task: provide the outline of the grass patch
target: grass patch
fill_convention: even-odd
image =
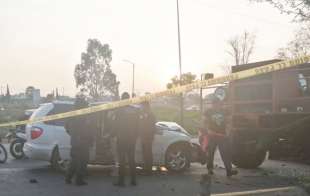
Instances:
[[[177,122],[179,125],[180,123],[180,112],[179,108],[173,107],[163,107],[155,106],[157,107],[152,107],[152,110],[155,115],[157,119],[157,121],[170,121]],[[183,127],[189,132],[194,135],[197,134],[197,128],[199,125],[200,116],[200,112],[198,111],[188,111],[184,110],[184,123]]]

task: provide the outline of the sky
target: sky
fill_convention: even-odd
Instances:
[[[124,60],[125,59],[135,63],[136,70],[135,83],[137,93],[151,92],[164,90],[170,79],[179,73],[176,6],[176,0],[43,0],[0,0],[0,85],[4,91],[7,83],[10,87],[11,93],[24,92],[25,88],[31,85],[40,89],[43,96],[57,88],[66,95],[72,96],[77,92],[73,74],[75,65],[80,63],[81,52],[86,50],[88,38],[95,38],[110,45],[112,52],[112,69],[117,75],[121,91],[130,91],[132,82],[132,65]],[[277,49],[286,45],[293,38],[294,32],[298,29],[298,24],[291,23],[292,17],[284,15],[267,3],[254,3],[247,0],[179,0],[180,6],[181,47],[182,51],[182,71],[197,74],[212,72],[218,75],[223,74],[223,65],[233,65],[233,60],[227,53],[228,47],[227,40],[245,31],[256,34],[256,46],[251,61],[257,61],[275,58]]]

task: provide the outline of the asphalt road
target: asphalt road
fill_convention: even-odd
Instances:
[[[105,195],[112,196],[138,196],[142,195],[153,196],[169,196],[183,196],[198,195],[202,188],[199,182],[202,174],[206,173],[205,167],[198,164],[193,164],[188,172],[181,174],[171,174],[165,171],[156,171],[153,176],[138,176],[138,187],[133,187],[129,186],[122,188],[115,187],[111,184],[116,178],[110,168],[99,166],[89,166],[88,186],[80,187],[73,185],[65,185],[63,174],[55,172],[49,167],[49,163],[26,159],[22,160],[15,160],[10,157],[7,163],[0,165],[0,196],[82,196],[86,195],[93,196],[101,196]],[[303,195],[307,195],[302,189],[298,188],[292,192],[288,191],[279,191],[297,185],[296,177],[301,175],[310,176],[310,166],[284,162],[272,161],[266,161],[261,168],[253,170],[239,170],[239,175],[229,179],[225,175],[225,171],[219,158],[217,156],[215,174],[212,178],[211,191],[215,195]],[[38,183],[31,183],[30,180],[36,180]],[[271,193],[268,190],[278,190]]]

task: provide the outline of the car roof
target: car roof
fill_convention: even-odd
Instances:
[[[24,111],[24,114],[28,116],[32,115],[32,113],[37,109],[28,109]]]
[[[60,101],[57,100],[52,102],[54,104],[63,104],[74,105],[74,102],[70,101]]]
[[[49,102],[40,104],[40,106],[55,105],[62,105],[60,104],[69,105],[74,105],[74,102],[70,101],[52,101],[54,102]]]

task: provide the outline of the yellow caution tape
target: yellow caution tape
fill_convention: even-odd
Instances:
[[[174,95],[190,91],[194,89],[204,88],[213,85],[251,77],[285,69],[309,62],[310,56],[304,56],[291,60],[283,61],[275,63],[234,73],[228,75],[206,80],[198,81],[192,83],[187,85],[180,86],[170,89],[154,93],[147,95],[119,101],[103,104],[82,109],[43,117],[30,120],[11,122],[0,124],[0,127],[5,127],[42,122],[66,118],[81,115],[112,109],[132,104],[136,104],[151,100],[157,98],[165,96]]]

